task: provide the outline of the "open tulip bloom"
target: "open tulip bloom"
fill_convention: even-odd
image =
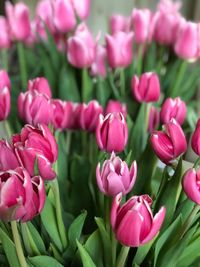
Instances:
[[[110,14],[108,31],[103,33],[101,24],[96,38],[88,19],[91,0],[38,0],[34,11],[26,4],[17,0],[16,4],[8,0],[5,4],[5,16],[0,16],[0,230],[0,267],[131,267],[186,267],[199,265],[200,225],[199,226],[200,207],[200,119],[197,114],[198,101],[196,97],[199,86],[200,23],[189,21],[181,15],[181,1],[160,0],[155,9],[133,7],[127,16],[120,14]]]

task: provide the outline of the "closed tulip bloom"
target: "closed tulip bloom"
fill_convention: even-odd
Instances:
[[[115,156],[114,152],[113,151],[109,160],[104,161],[102,168],[100,168],[100,163],[98,163],[96,170],[96,177],[98,186],[101,192],[109,196],[114,197],[119,193],[123,193],[121,194],[125,195],[130,192],[130,191],[134,185],[136,179],[137,171],[137,165],[135,160],[130,167],[130,171],[125,161],[122,161],[119,157]]]
[[[0,49],[9,48],[10,48],[11,44],[11,40],[10,37],[8,24],[6,18],[2,16],[0,16],[0,30],[1,28],[0,35]]]
[[[170,98],[167,98],[164,102],[161,109],[160,114],[160,118],[162,123],[165,124],[169,122],[172,118],[176,119],[177,122],[181,125],[182,125],[184,121],[186,116],[187,110],[185,102],[180,99],[180,97],[178,97],[174,99]]]
[[[152,106],[150,110],[149,116],[148,131],[150,133],[151,133],[158,127],[160,120],[160,115],[158,109],[156,107]]]
[[[111,68],[115,69],[116,68],[123,68],[129,66],[132,61],[133,53],[132,49],[133,39],[133,33],[131,32],[127,33],[123,32],[117,32],[113,35],[106,35],[106,45],[108,62]]]
[[[160,84],[158,76],[156,73],[148,72],[143,74],[142,74],[139,79],[136,75],[133,76],[131,84],[132,92],[133,95],[136,100],[141,103],[144,102],[148,103],[149,102],[155,102],[159,100],[160,94]]]
[[[147,243],[153,239],[158,233],[161,227],[164,220],[166,211],[165,207],[162,207],[154,217],[151,210],[152,200],[148,195],[134,196],[130,198],[127,202],[120,207],[120,203],[122,198],[122,194],[120,192],[114,199],[112,204],[111,213],[111,224],[117,240],[126,246],[133,247],[138,247],[143,245]]]
[[[71,0],[71,2],[77,15],[81,20],[85,20],[89,15],[90,11],[90,0]]]
[[[0,89],[0,121],[5,120],[8,116],[10,112],[10,92],[8,88],[6,87],[2,88],[4,89]]]
[[[67,43],[68,47],[67,52],[67,57],[70,63],[74,66],[78,68],[86,68],[91,66],[95,59],[96,53],[96,42],[95,42],[91,33],[87,27],[84,23],[81,23],[77,28],[74,35],[69,38]]]
[[[105,63],[106,59],[106,50],[103,46],[99,45],[97,45],[96,50],[96,54],[95,59],[91,66],[91,74],[94,76],[100,76],[104,78],[106,77],[106,67]]]
[[[110,113],[104,117],[103,115],[100,115],[96,130],[96,137],[97,143],[99,147],[101,150],[105,150],[110,153],[113,151],[116,152],[122,152],[124,149],[126,145],[128,138],[128,130],[126,122],[124,116],[120,113]]]
[[[47,125],[52,121],[52,106],[51,106],[49,97],[45,94],[41,94],[39,93],[35,90],[31,91],[29,91],[25,93],[20,93],[19,97],[18,98],[18,110],[20,118],[26,122],[34,126],[38,126],[38,123],[43,123]]]
[[[38,77],[36,78],[28,81],[28,90],[31,91],[35,90],[39,93],[44,94],[50,98],[52,97],[51,89],[47,79],[43,77]]]
[[[6,16],[8,20],[9,27],[11,36],[13,40],[21,41],[25,41],[29,36],[31,32],[31,28],[29,14],[29,9],[24,3],[20,2],[14,5],[13,5],[8,1],[6,1],[6,7],[5,5],[6,11]]]
[[[10,90],[11,88],[11,84],[10,79],[7,72],[5,70],[1,70],[0,73],[0,89],[2,89],[6,87]]]
[[[81,103],[75,103],[71,102],[72,108],[72,114],[70,124],[69,122],[69,127],[66,128],[73,130],[78,130],[82,128],[81,125],[81,120],[80,120],[83,107],[83,104]]]
[[[145,43],[151,40],[151,34],[152,14],[150,10],[148,9],[133,9],[133,11],[131,17],[131,23],[133,27],[134,33],[134,39],[136,43],[141,44]]]
[[[109,100],[106,107],[105,114],[106,115],[110,113],[119,112],[121,112],[123,115],[125,119],[127,115],[127,109],[126,104],[119,102],[121,101],[113,100]]]
[[[110,30],[112,35],[116,33],[117,32],[121,31],[124,32],[128,32],[130,27],[130,18],[124,16],[119,14],[115,14],[111,16],[109,20]]]
[[[200,205],[200,169],[196,170],[193,168],[190,169],[185,172],[182,182],[183,189],[186,194],[188,198],[197,204]]]
[[[101,105],[95,100],[91,100],[87,105],[85,104],[82,105],[82,108],[80,116],[80,122],[81,128],[90,132],[94,132],[96,130],[97,122],[98,124],[99,115],[103,113],[103,109]]]
[[[57,160],[58,152],[58,147],[54,137],[51,132],[45,124],[37,126],[39,128],[35,128],[30,125],[26,125],[22,130],[20,134],[13,136],[13,143],[15,148],[15,152],[17,155],[17,157],[21,164],[23,166],[27,169],[31,176],[34,176],[35,167],[36,163],[40,176],[45,180],[49,180],[54,179],[56,175],[52,168],[52,164]]]
[[[58,32],[63,34],[68,32],[72,30],[75,27],[76,23],[76,19],[73,7],[69,0],[57,0],[53,2],[52,1],[53,8],[54,22],[56,29]]]
[[[192,136],[191,143],[192,148],[195,153],[200,156],[200,118],[197,123],[196,128]]]
[[[14,151],[14,149],[12,145],[10,144],[5,140],[0,140],[0,156],[1,154],[0,161],[0,171],[14,170],[15,169],[20,166],[20,164]]]
[[[175,119],[171,119],[171,121],[163,126],[163,131],[156,131],[152,133],[150,140],[154,151],[160,160],[166,164],[170,164],[170,163],[181,155],[186,152],[187,148],[187,143],[186,138],[183,131],[181,127],[176,121]]]

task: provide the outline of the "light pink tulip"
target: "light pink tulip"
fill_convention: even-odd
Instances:
[[[110,153],[114,151],[115,152],[122,152],[124,149],[126,145],[128,138],[128,130],[126,122],[124,116],[120,113],[110,113],[104,117],[103,115],[100,115],[96,130],[96,140],[98,145],[101,150],[105,150]]]
[[[106,77],[106,68],[105,64],[106,58],[106,50],[103,46],[99,45],[96,48],[96,56],[93,63],[92,62],[91,69],[91,74],[94,76],[100,76],[104,78]]]
[[[123,68],[129,66],[132,61],[133,53],[132,49],[133,41],[133,33],[131,32],[127,33],[123,32],[118,32],[113,35],[112,36],[107,34],[106,37],[106,46],[107,52],[108,62],[111,68]]]
[[[5,70],[1,70],[0,73],[0,89],[2,89],[6,87],[10,90],[11,88],[11,84],[10,79],[7,72]]]
[[[128,32],[130,29],[130,18],[124,16],[119,14],[115,14],[111,16],[109,20],[110,30],[110,31],[112,35],[119,31],[126,32]]]
[[[74,66],[78,68],[86,68],[91,66],[95,59],[96,53],[96,43],[94,40],[92,35],[87,26],[83,23],[77,27],[77,28],[74,35],[69,38],[67,43],[68,45],[67,53],[67,57],[70,63]]]
[[[98,124],[99,115],[103,113],[103,109],[101,105],[99,105],[99,103],[95,100],[91,100],[87,105],[85,104],[82,105],[82,108],[80,116],[80,122],[81,128],[90,132],[94,132],[96,130],[97,122]]]
[[[20,164],[14,151],[14,149],[12,145],[10,144],[5,140],[0,140],[0,156],[1,154],[0,161],[0,171],[14,170],[15,169],[20,166]]]
[[[98,163],[96,170],[96,177],[98,186],[101,192],[109,196],[114,197],[119,193],[123,193],[121,194],[125,195],[130,192],[130,191],[134,185],[136,179],[137,173],[137,165],[135,160],[130,167],[130,171],[125,161],[122,161],[119,157],[115,156],[114,152],[113,151],[109,160],[104,161],[102,168],[100,168],[100,163]]]
[[[187,143],[186,138],[182,129],[180,125],[177,123],[175,119],[171,119],[171,121],[163,126],[163,131],[156,131],[152,134],[150,139],[151,141],[152,147],[158,158],[166,164],[170,164],[170,163],[181,155],[186,152],[187,148]]]
[[[167,98],[164,102],[161,109],[160,114],[160,118],[162,123],[165,124],[169,122],[172,118],[176,119],[177,122],[181,125],[182,125],[184,121],[186,116],[187,110],[185,102],[180,99],[180,97],[178,97],[174,99],[170,98]]]
[[[151,133],[158,127],[160,120],[160,115],[158,109],[156,107],[152,106],[150,110],[149,117],[148,132]]]
[[[184,175],[182,182],[183,189],[186,194],[188,198],[197,204],[200,205],[200,169],[196,170],[191,168],[192,169],[188,169]]]
[[[147,243],[153,239],[158,233],[161,227],[164,220],[166,211],[165,207],[162,207],[154,217],[151,210],[152,200],[148,195],[134,196],[130,198],[127,202],[120,207],[120,203],[122,198],[122,194],[120,192],[114,199],[112,204],[111,213],[111,224],[117,240],[121,242],[123,245],[131,247],[138,247]]]
[[[131,84],[132,93],[136,100],[141,103],[144,102],[148,103],[149,102],[155,102],[159,100],[160,94],[160,84],[159,79],[156,73],[149,72],[141,75],[139,79],[136,75],[133,76]]]
[[[114,100],[109,100],[106,107],[105,114],[106,115],[110,113],[119,112],[121,112],[123,115],[125,119],[127,115],[127,109],[126,104],[124,104],[118,101]]]
[[[161,12],[170,13],[178,13],[182,5],[181,1],[165,0],[160,0],[157,6],[157,10]]]
[[[200,118],[197,123],[196,128],[192,136],[191,143],[192,148],[195,153],[199,156],[200,156]]]
[[[31,28],[29,14],[29,8],[24,3],[20,2],[14,5],[13,5],[8,1],[7,0],[5,6],[6,16],[8,20],[9,28],[12,39],[18,41],[25,41],[29,36],[31,32]]]
[[[44,94],[50,98],[52,97],[51,89],[47,79],[43,77],[38,77],[36,78],[28,81],[28,90],[31,91],[35,90],[39,93]]]
[[[76,13],[81,20],[85,20],[89,15],[90,9],[90,0],[71,0],[71,2],[73,6]]]
[[[9,48],[10,48],[11,44],[11,41],[9,31],[8,23],[5,17],[1,16],[0,17],[0,30],[1,28],[0,35],[0,49]]]

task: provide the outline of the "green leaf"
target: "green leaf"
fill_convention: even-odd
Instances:
[[[30,263],[34,265],[34,267],[64,267],[63,265],[58,262],[58,261],[51,257],[47,256],[36,256],[34,257],[30,257],[27,259],[31,262]]]
[[[7,259],[9,263],[10,267],[20,267],[20,266],[17,255],[15,247],[15,245],[12,240],[8,237],[4,231],[0,228],[0,239],[2,243],[3,247],[3,248],[7,257]]]
[[[84,246],[80,245],[82,244],[78,242],[78,239],[76,242],[78,247],[78,251],[79,250],[83,265],[83,267],[96,267],[96,266],[90,256],[86,249],[85,250]]]
[[[55,211],[55,207],[54,206],[51,202],[47,196],[44,208],[41,214],[41,216],[42,222],[46,230],[51,238],[52,242],[56,245],[59,250],[62,251],[62,245],[59,234],[56,217]]]
[[[46,253],[46,249],[43,241],[39,233],[35,227],[31,222],[28,222],[26,223],[30,234],[32,238],[35,245],[40,252],[41,254],[45,254]]]

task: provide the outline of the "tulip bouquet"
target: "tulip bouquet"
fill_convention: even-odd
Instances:
[[[102,33],[94,37],[85,21],[89,14],[90,0],[39,0],[33,18],[30,20],[29,9],[22,1],[13,5],[8,0],[5,4],[5,16],[0,16],[0,124],[0,267],[63,267],[136,267],[140,266],[169,267],[199,266],[200,226],[199,227],[200,208],[200,120],[198,120],[196,94],[200,81],[198,60],[200,56],[199,42],[200,38],[200,24],[188,21],[180,13],[181,3],[168,0],[160,0],[156,10],[134,8],[129,17],[114,14],[109,21],[109,32],[102,44]],[[194,161],[188,153],[190,146],[197,156]]]

